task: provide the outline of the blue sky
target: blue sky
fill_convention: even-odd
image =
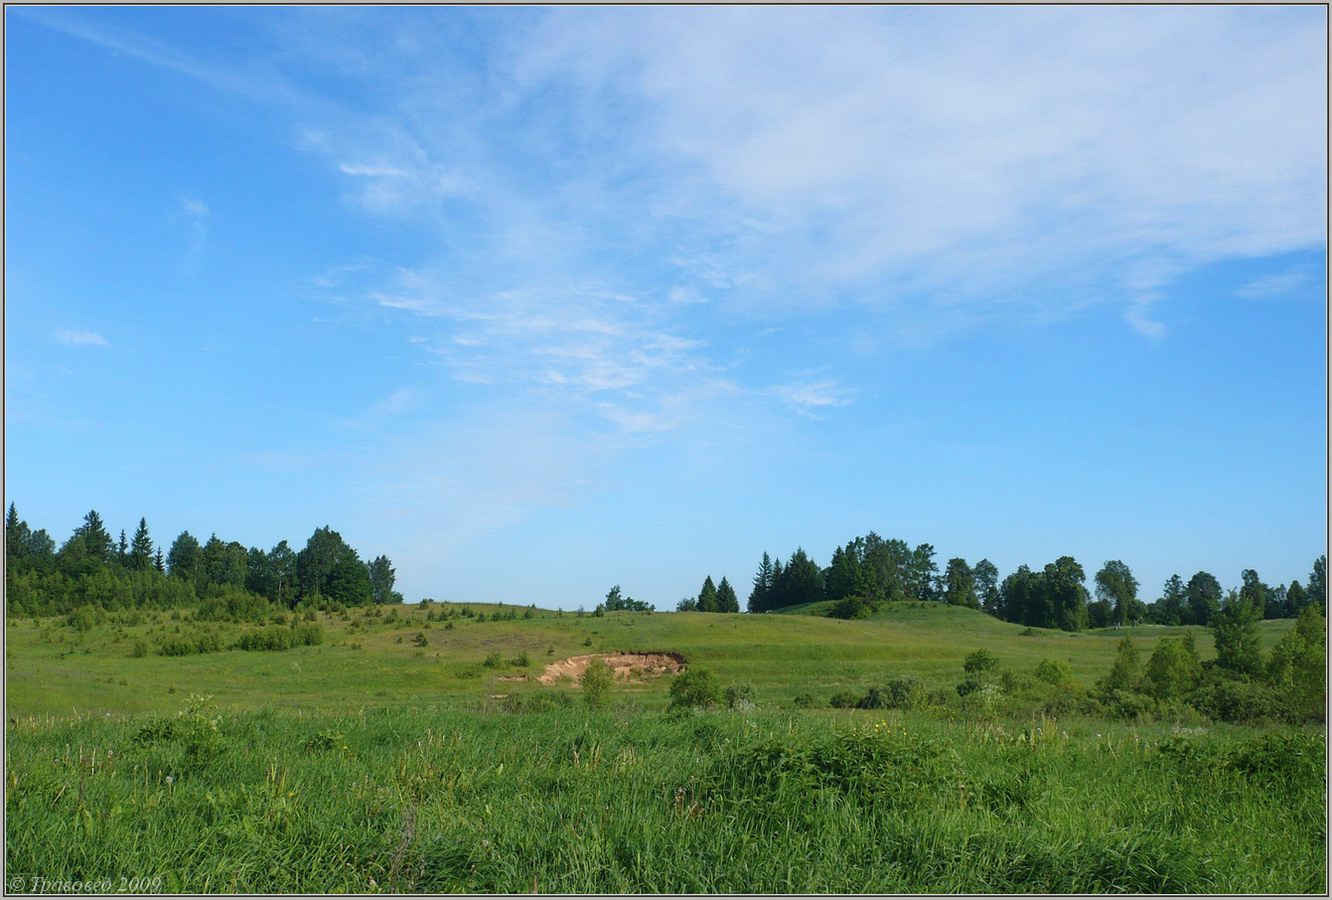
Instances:
[[[1003,573],[1073,554],[1091,576],[1106,559],[1127,561],[1151,601],[1169,574],[1210,570],[1228,587],[1250,566],[1271,584],[1305,577],[1326,543],[1326,11],[1319,8],[486,9],[436,8],[6,8],[5,491],[27,521],[63,540],[90,507],[130,533],[142,515],[164,545],[183,529],[267,548],[329,523],[366,557],[388,553],[406,596],[592,607],[613,583],[663,609],[726,574],[745,597],[760,555],[804,548],[825,565],[836,545],[867,531],[935,545],[938,560],[991,558]]]

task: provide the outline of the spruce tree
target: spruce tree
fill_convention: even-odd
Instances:
[[[90,510],[84,519],[84,523],[75,532],[75,536],[81,539],[85,551],[88,556],[103,564],[111,562],[114,547],[112,538],[105,527],[99,514],[94,510]]]
[[[706,577],[698,598],[698,611],[703,612],[719,612],[719,607],[717,590],[710,575]]]
[[[718,611],[726,613],[736,613],[740,612],[738,598],[733,588],[729,583],[726,577],[723,577],[717,588]]]
[[[147,569],[153,564],[153,543],[150,537],[145,518],[142,517],[130,546],[129,557],[129,567],[139,572]]]
[[[771,608],[769,603],[773,580],[773,569],[772,562],[768,553],[764,551],[759,569],[753,580],[753,588],[748,600],[747,608],[749,613],[761,613]]]

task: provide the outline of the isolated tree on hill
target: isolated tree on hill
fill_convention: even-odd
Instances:
[[[697,597],[685,597],[678,602],[676,608],[676,612],[689,612],[698,611]],[[756,610],[750,608],[750,612],[755,612]]]
[[[768,553],[764,551],[760,566],[753,580],[753,587],[748,599],[747,610],[751,613],[760,613],[770,609],[769,600],[773,583],[773,567],[771,559]]]
[[[977,594],[975,573],[963,558],[952,558],[947,562],[943,578],[942,599],[946,604],[971,608],[979,608],[980,604]]]
[[[129,557],[129,568],[138,571],[144,571],[152,567],[153,545],[146,522],[146,518],[141,518],[140,522],[130,546]]]
[[[726,613],[740,613],[738,598],[734,589],[724,575],[717,587],[717,595],[718,611]]]
[[[382,555],[373,560],[369,565],[368,572],[373,599],[376,604],[386,604],[392,602],[396,571],[392,568],[389,557]]]
[[[997,616],[1000,604],[999,580],[997,567],[987,559],[981,559],[973,569],[976,592],[983,611]]]
[[[1210,625],[1219,610],[1222,593],[1221,586],[1215,577],[1205,571],[1199,571],[1191,578],[1186,587],[1187,602],[1190,615],[1190,624]]]
[[[710,576],[707,576],[699,594],[697,603],[699,612],[720,612],[717,590]]]

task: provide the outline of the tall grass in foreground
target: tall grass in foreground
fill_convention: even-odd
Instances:
[[[960,724],[889,713],[830,716],[763,712],[651,713],[570,709],[522,714],[402,710],[308,717],[262,712],[221,715],[196,702],[174,716],[12,724],[8,730],[7,853],[9,879],[91,880],[161,876],[166,890],[197,892],[1307,892],[1326,891],[1324,735],[1315,732],[1203,729],[1064,733],[1062,724]]]

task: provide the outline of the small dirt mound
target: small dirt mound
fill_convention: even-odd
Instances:
[[[594,659],[601,659],[610,667],[615,678],[623,680],[637,680],[682,672],[686,669],[684,657],[673,652],[627,653],[611,653],[574,656],[549,664],[537,680],[544,684],[551,684],[563,678],[580,680],[588,665]]]

